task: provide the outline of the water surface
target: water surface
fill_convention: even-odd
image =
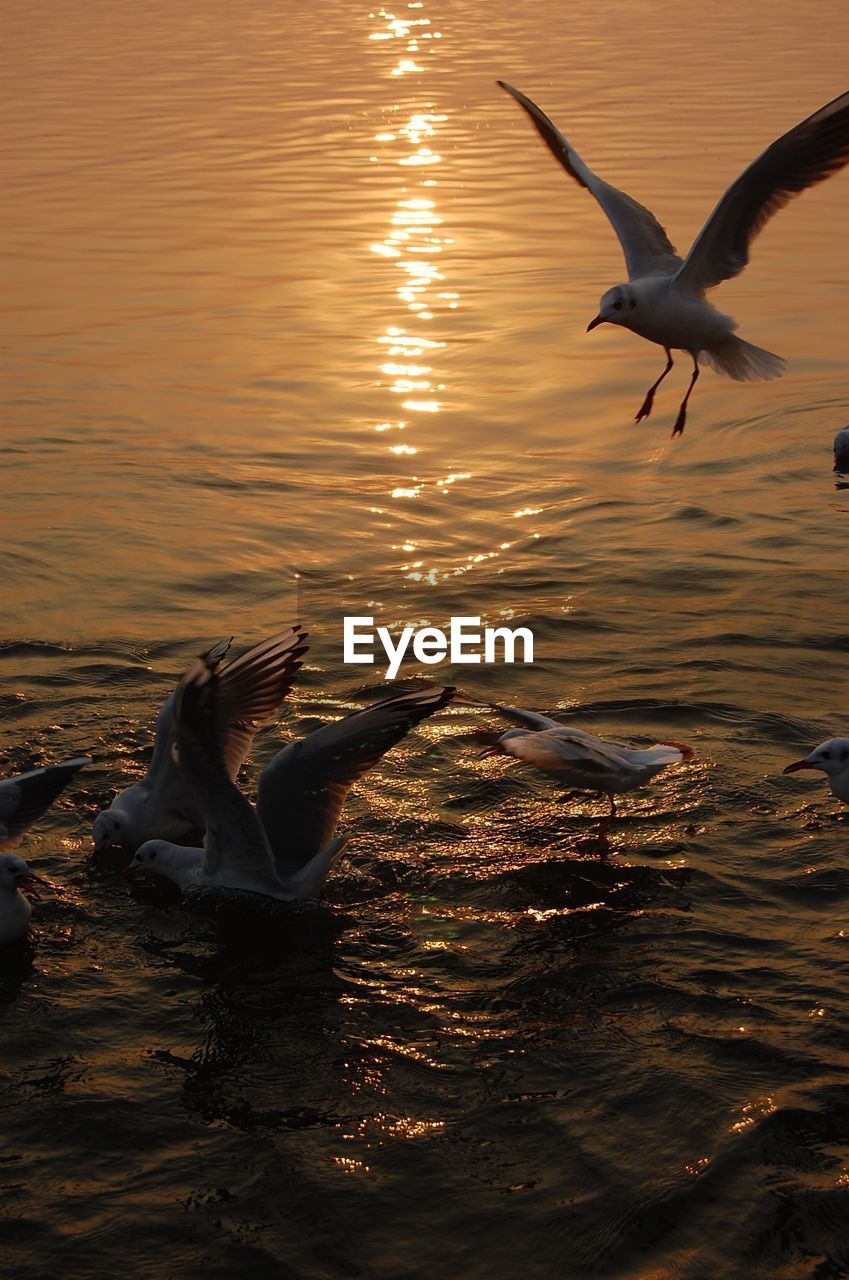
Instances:
[[[649,422],[632,421],[663,354],[624,332],[584,332],[602,292],[624,275],[619,249],[596,205],[556,167],[496,78],[507,78],[540,102],[601,174],[653,208],[683,252],[727,183],[776,135],[845,88],[846,9],[830,0],[755,8],[637,3],[411,3],[389,10],[353,4],[54,4],[5,3],[6,146],[3,437],[5,560],[2,772],[88,750],[97,760],[27,843],[27,856],[63,890],[35,905],[35,954],[6,962],[2,979],[3,1247],[15,1276],[78,1275],[180,1276],[417,1277],[839,1277],[849,1272],[845,1226],[849,1152],[846,818],[813,778],[782,778],[781,767],[845,726],[847,496],[831,475],[830,439],[846,421],[846,174],[804,195],[761,234],[749,269],[716,295],[747,338],[789,359],[783,381],[749,386],[703,376],[683,439],[669,439],[688,361],[666,379]],[[368,612],[390,625],[470,615],[534,627],[535,665],[434,670],[472,692],[551,711],[604,734],[691,741],[697,760],[623,802],[615,859],[600,867],[589,846],[598,805],[558,805],[550,784],[501,761],[476,761],[484,715],[459,708],[411,736],[359,787],[348,808],[349,853],[320,907],[262,938],[86,864],[91,816],[144,769],[154,710],[194,651],[233,631],[244,646],[298,615],[314,635],[309,668],[280,720],[260,734],[244,785],[284,738],[388,691],[378,671],[342,665],[342,615]]]

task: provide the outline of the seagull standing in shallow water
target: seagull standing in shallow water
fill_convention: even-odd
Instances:
[[[552,121],[526,96],[502,80],[497,83],[525,109],[550,151],[579,185],[591,191],[607,216],[623,248],[630,282],[609,289],[601,299],[599,314],[588,324],[588,332],[604,322],[619,325],[664,348],[668,364],[649,389],[635,419],[639,422],[651,413],[655,392],[673,366],[672,349],[686,350],[693,359],[693,373],[674,425],[673,436],[684,431],[688,399],[699,376],[699,355],[716,371],[741,382],[780,378],[785,366],[784,360],[733,335],[737,324],[706,301],[705,291],[740,273],[749,261],[749,245],[768,220],[795,195],[832,175],[849,161],[849,91],[832,100],[770,145],[727,189],[683,260],[678,256],[665,231],[649,210],[593,173]]]
[[[678,743],[658,743],[646,749],[631,748],[621,743],[603,739],[585,730],[570,728],[551,718],[537,713],[499,704],[490,704],[491,708],[523,727],[509,730],[500,736],[495,744],[483,750],[480,757],[505,754],[530,764],[566,788],[606,795],[610,805],[609,813],[600,821],[599,848],[602,858],[609,852],[608,826],[616,814],[614,795],[635,789],[667,767],[692,757],[693,749]]]

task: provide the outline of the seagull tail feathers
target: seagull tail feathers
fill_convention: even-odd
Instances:
[[[700,353],[704,360],[715,372],[726,375],[736,381],[750,381],[771,380],[781,377],[786,367],[784,359],[733,335],[729,334]]]

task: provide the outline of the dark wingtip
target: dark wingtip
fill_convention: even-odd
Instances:
[[[60,762],[57,767],[61,767],[73,772],[75,772],[84,767],[93,764],[93,758],[89,756],[78,756]]]
[[[660,745],[668,745],[680,751],[682,755],[682,760],[686,761],[695,757],[695,749],[686,744],[672,740],[662,740]]]

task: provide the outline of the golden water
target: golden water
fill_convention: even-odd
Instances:
[[[683,439],[669,438],[689,363],[682,358],[639,427],[632,417],[664,362],[660,350],[609,327],[585,334],[601,294],[624,275],[619,247],[595,203],[559,169],[495,79],[506,78],[540,103],[600,174],[650,206],[683,253],[727,184],[774,137],[846,88],[846,7],[836,2],[692,5],[421,0],[386,10],[352,2],[215,4],[4,4],[3,473],[3,773],[85,750],[97,757],[74,797],[44,822],[25,850],[66,892],[38,907],[35,970],[14,984],[2,1012],[8,1175],[30,1231],[9,1230],[17,1267],[57,1266],[85,1228],[79,1274],[159,1275],[153,1255],[172,1250],[175,1275],[415,1276],[715,1276],[842,1275],[849,1115],[844,926],[849,887],[842,819],[814,781],[781,778],[782,765],[846,726],[846,496],[831,472],[831,438],[849,419],[846,392],[849,175],[842,173],[784,209],[758,238],[749,269],[715,294],[745,337],[788,359],[783,381],[741,386],[704,373]],[[91,815],[143,767],[155,707],[197,646],[234,631],[245,644],[298,615],[313,633],[312,663],[282,727],[291,733],[383,689],[378,671],[342,665],[342,616],[370,612],[387,625],[473,614],[535,628],[535,666],[429,671],[518,705],[565,709],[599,732],[691,740],[699,759],[624,803],[620,861],[609,874],[580,859],[587,810],[556,805],[548,784],[473,755],[480,717],[458,710],[398,747],[351,801],[351,857],[328,889],[330,910],[267,953],[246,953],[176,906],[145,899],[83,864]],[[260,763],[280,741],[273,726],[256,746]]]

